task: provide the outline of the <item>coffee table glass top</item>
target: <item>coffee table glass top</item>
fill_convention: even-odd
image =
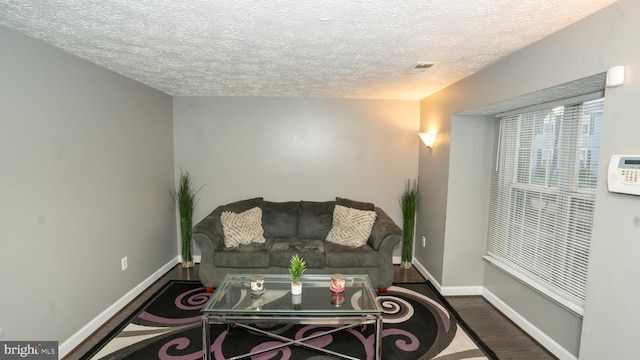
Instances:
[[[382,309],[377,300],[375,293],[367,275],[345,275],[345,291],[341,293],[330,292],[331,275],[306,275],[301,278],[303,290],[301,295],[292,295],[290,275],[264,274],[264,292],[258,295],[251,292],[251,278],[256,275],[250,274],[228,274],[207,304],[202,310],[203,314],[250,315],[315,315],[382,314]]]

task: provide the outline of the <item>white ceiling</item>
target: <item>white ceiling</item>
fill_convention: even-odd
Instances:
[[[273,96],[419,100],[578,20],[617,0],[412,0],[380,1],[368,0],[276,1],[235,0],[0,0],[0,23],[73,54],[174,96]],[[419,75],[405,73],[417,62],[438,62],[436,66]]]

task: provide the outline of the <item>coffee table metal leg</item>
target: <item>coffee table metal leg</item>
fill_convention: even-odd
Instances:
[[[382,316],[378,315],[377,317],[376,315],[376,328],[375,330],[376,332],[375,337],[376,335],[375,344],[375,359],[381,359],[382,336],[383,320]]]
[[[202,332],[203,354],[203,360],[209,360],[211,359],[210,346],[211,341],[210,338],[210,329],[209,318],[207,315],[203,315],[205,316],[202,316]]]

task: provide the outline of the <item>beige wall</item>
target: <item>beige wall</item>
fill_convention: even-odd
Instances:
[[[393,101],[240,97],[236,98],[178,97],[174,99],[175,164],[191,172],[195,186],[206,185],[201,191],[193,221],[200,220],[219,205],[259,195],[270,201],[312,200],[317,201],[332,200],[337,196],[372,202],[384,209],[398,224],[403,223],[398,198],[406,178],[415,178],[417,174],[419,107],[419,101]]]
[[[423,202],[419,210],[418,235],[425,233],[431,236],[425,249],[418,249],[416,256],[444,287],[480,286],[490,291],[562,349],[563,356],[578,356],[582,359],[631,358],[637,356],[635,323],[640,320],[640,313],[631,299],[637,299],[640,291],[635,285],[640,274],[640,265],[635,256],[640,250],[640,206],[637,197],[607,192],[605,171],[600,171],[589,274],[587,299],[584,320],[541,296],[492,266],[479,261],[465,261],[470,257],[478,257],[486,241],[486,206],[477,204],[471,213],[466,206],[486,202],[485,193],[473,196],[472,182],[460,181],[460,165],[472,159],[488,161],[475,150],[472,140],[458,141],[471,131],[477,131],[482,149],[493,142],[491,124],[469,123],[478,119],[454,115],[461,112],[516,97],[603,72],[616,65],[626,65],[626,80],[623,86],[606,90],[606,98],[601,163],[606,166],[612,153],[640,154],[640,143],[637,136],[640,131],[640,122],[635,120],[640,87],[637,77],[640,67],[640,49],[637,45],[636,34],[640,33],[640,1],[622,0],[611,6],[510,56],[474,75],[426,99],[421,102],[421,130],[438,127],[440,140],[433,150],[421,149],[419,163],[422,188],[447,190],[448,196],[441,193],[434,195],[433,201]],[[487,171],[479,169],[468,179],[486,179]]]
[[[0,27],[0,155],[0,251],[2,255],[0,323],[0,340],[54,340],[62,343],[138,284],[176,256],[177,252],[172,206],[168,191],[173,187],[172,106],[171,97],[5,28]],[[128,271],[121,271],[120,259],[128,256]]]

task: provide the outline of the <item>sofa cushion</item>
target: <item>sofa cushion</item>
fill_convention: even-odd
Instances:
[[[221,219],[224,235],[224,246],[234,248],[240,245],[245,245],[255,243],[265,243],[264,232],[262,226],[262,210],[258,207],[253,208],[238,214],[227,211],[222,212]]]
[[[336,205],[333,216],[333,225],[326,239],[329,242],[352,247],[360,247],[364,245],[371,234],[371,230],[376,218],[376,211],[369,211],[359,210],[338,205]]]
[[[301,201],[298,210],[298,239],[317,239],[324,240],[331,229],[332,226],[333,212],[336,202],[334,201],[321,202]]]
[[[324,268],[325,262],[324,241],[320,240],[299,239],[277,239],[271,247],[269,264],[274,267],[289,267],[291,256],[297,254],[305,261],[307,268]]]
[[[373,211],[375,207],[376,206],[372,203],[362,202],[348,199],[344,198],[336,197],[336,200],[337,204],[342,206],[356,209],[361,210]]]
[[[263,214],[262,215],[262,223],[264,231],[264,236],[267,238],[282,238],[289,239],[297,237],[298,211],[299,202],[284,202],[280,203],[276,202],[264,201],[262,205]]]
[[[248,245],[242,245],[236,248],[228,248],[226,247],[215,251],[213,257],[216,267],[249,268],[269,268],[269,252],[273,243],[273,239],[266,239],[264,243],[256,243]]]
[[[383,258],[379,252],[373,249],[368,245],[355,248],[340,245],[327,242],[325,242],[325,266],[332,268],[374,267],[379,267],[383,260]]]
[[[248,210],[255,207],[261,207],[263,203],[263,197],[258,197],[256,198],[248,199],[235,202],[228,204],[223,206],[223,211],[232,212],[237,214]]]

